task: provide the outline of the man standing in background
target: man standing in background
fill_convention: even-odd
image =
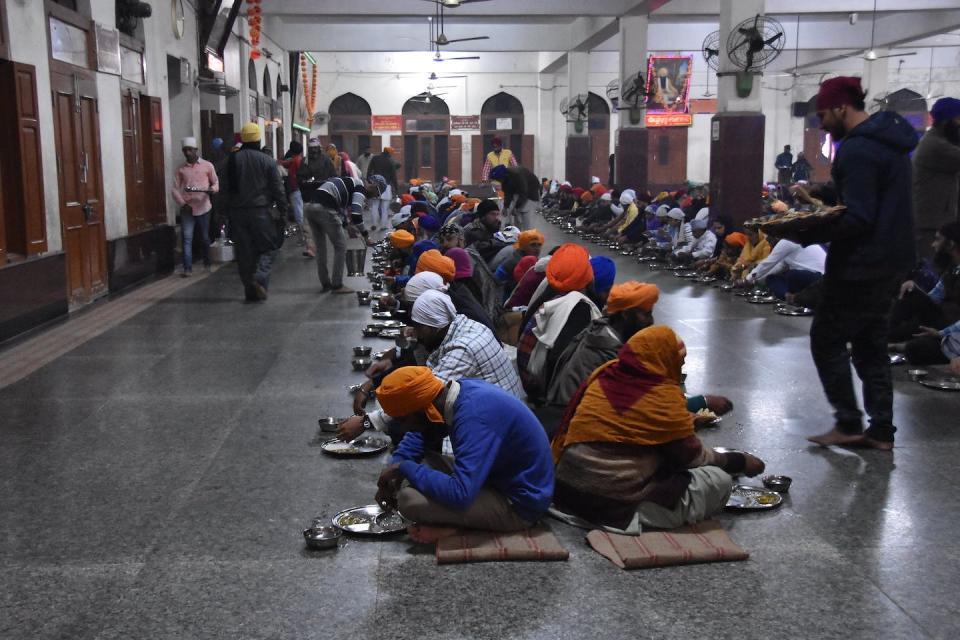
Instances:
[[[932,259],[932,245],[936,232],[942,225],[960,220],[958,201],[960,197],[960,99],[946,97],[936,101],[931,110],[933,125],[923,136],[913,157],[913,201],[916,224],[916,244],[919,255]]]
[[[790,145],[785,145],[783,152],[776,157],[775,164],[778,174],[777,182],[781,185],[786,185],[790,184],[793,164],[793,158]]]
[[[210,265],[209,244],[210,246],[209,229],[212,208],[210,194],[216,194],[219,190],[219,181],[213,164],[199,157],[198,145],[195,137],[187,137],[182,140],[181,145],[186,162],[177,169],[172,195],[181,209],[183,265],[182,277],[189,277],[192,273],[192,246],[195,228],[199,228],[203,256],[204,268],[209,269]]]
[[[482,170],[480,184],[487,184],[490,180],[490,172],[496,167],[500,165],[507,167],[517,167],[518,163],[511,150],[503,148],[502,140],[499,136],[495,136],[492,140],[492,144],[493,150],[487,154]]]

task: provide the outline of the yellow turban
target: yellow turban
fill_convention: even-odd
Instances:
[[[608,296],[606,310],[609,315],[633,308],[639,308],[650,314],[659,298],[659,290],[656,285],[633,281],[612,286]]]
[[[542,244],[546,241],[542,233],[535,229],[529,229],[521,232],[515,245],[516,248],[522,248],[534,243]]]
[[[420,273],[424,271],[428,271],[436,273],[442,277],[445,283],[451,282],[455,276],[456,267],[453,259],[443,256],[436,248],[423,252],[419,258],[416,265],[416,273]]]
[[[249,122],[244,124],[241,130],[241,138],[242,142],[246,143],[259,142],[261,139],[261,133],[259,125],[254,122]]]
[[[415,237],[409,231],[401,230],[389,234],[390,241],[393,246],[399,249],[404,249],[409,248],[415,243]]]
[[[400,418],[423,410],[430,422],[443,423],[443,417],[433,404],[434,400],[444,388],[444,383],[434,375],[428,367],[418,366],[405,366],[394,371],[385,377],[377,390],[377,399],[382,409],[392,418]]]
[[[422,184],[420,180],[416,178],[414,178],[409,180],[409,182],[410,186],[414,187],[418,187]]]

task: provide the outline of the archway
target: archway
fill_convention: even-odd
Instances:
[[[330,142],[336,145],[339,150],[347,152],[354,162],[364,149],[369,148],[375,153],[380,151],[381,145],[379,136],[374,140],[371,127],[371,107],[365,99],[353,93],[345,93],[334,99],[329,106],[330,119],[328,128]]]
[[[590,92],[588,96],[588,131],[591,143],[591,159],[590,168],[591,176],[596,176],[606,183],[610,182],[610,109],[606,100],[597,94]]]
[[[258,81],[259,78],[254,61],[250,59],[247,66],[248,83],[248,101],[249,119],[254,122],[259,115],[259,94],[260,84]]]
[[[496,136],[502,139],[504,147],[511,151],[520,165],[533,166],[533,136],[524,136],[525,127],[523,106],[519,99],[507,92],[500,92],[488,98],[481,107],[480,126],[482,134],[473,136],[471,159],[473,181],[479,181],[486,154],[492,150],[492,139]]]
[[[405,102],[401,110],[403,123],[402,151],[398,153],[401,157],[396,160],[401,163],[401,178],[407,181],[414,178],[436,181],[449,174],[451,150],[449,130],[450,124],[449,107],[442,98],[426,92],[412,97]]]

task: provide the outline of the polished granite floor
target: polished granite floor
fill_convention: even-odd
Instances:
[[[766,458],[769,470],[795,477],[784,507],[766,514],[721,516],[733,538],[753,555],[748,562],[623,572],[585,546],[582,532],[554,522],[551,526],[572,553],[568,563],[437,566],[431,554],[404,541],[348,541],[338,552],[312,553],[304,549],[300,531],[313,517],[371,501],[382,459],[343,461],[327,458],[313,445],[317,416],[349,413],[345,384],[361,380],[350,368],[350,345],[361,343],[358,326],[369,314],[352,296],[320,295],[313,265],[290,246],[275,271],[269,303],[244,305],[232,266],[169,297],[0,392],[0,639],[36,638],[365,638],[957,638],[960,634],[954,595],[960,583],[960,502],[955,481],[960,449],[960,394],[932,391],[907,381],[904,371],[896,371],[897,449],[892,453],[813,449],[803,438],[826,429],[831,422],[808,352],[807,319],[781,317],[720,292],[654,273],[619,255],[620,278],[655,280],[664,291],[655,316],[680,332],[690,351],[687,367],[689,388],[729,395],[737,407],[718,429],[702,435],[706,443],[746,448]],[[568,238],[549,229],[552,242]]]

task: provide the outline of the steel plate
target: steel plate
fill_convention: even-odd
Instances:
[[[923,378],[918,380],[919,383],[924,386],[940,390],[955,391],[960,391],[960,379],[956,378],[945,378],[935,379]]]
[[[782,495],[764,488],[745,485],[735,485],[726,506],[727,509],[734,510],[766,510],[778,507],[783,501]]]
[[[398,512],[385,511],[378,505],[372,504],[347,509],[336,514],[332,519],[332,524],[346,533],[351,535],[364,536],[380,536],[391,535],[405,531],[407,523]]]
[[[342,441],[337,438],[333,438],[322,443],[320,448],[323,452],[332,456],[341,457],[360,457],[376,455],[388,449],[390,445],[390,439],[381,436],[370,435],[359,438],[355,443]]]
[[[815,313],[813,309],[788,305],[778,305],[774,310],[775,313],[786,316],[811,316]]]

